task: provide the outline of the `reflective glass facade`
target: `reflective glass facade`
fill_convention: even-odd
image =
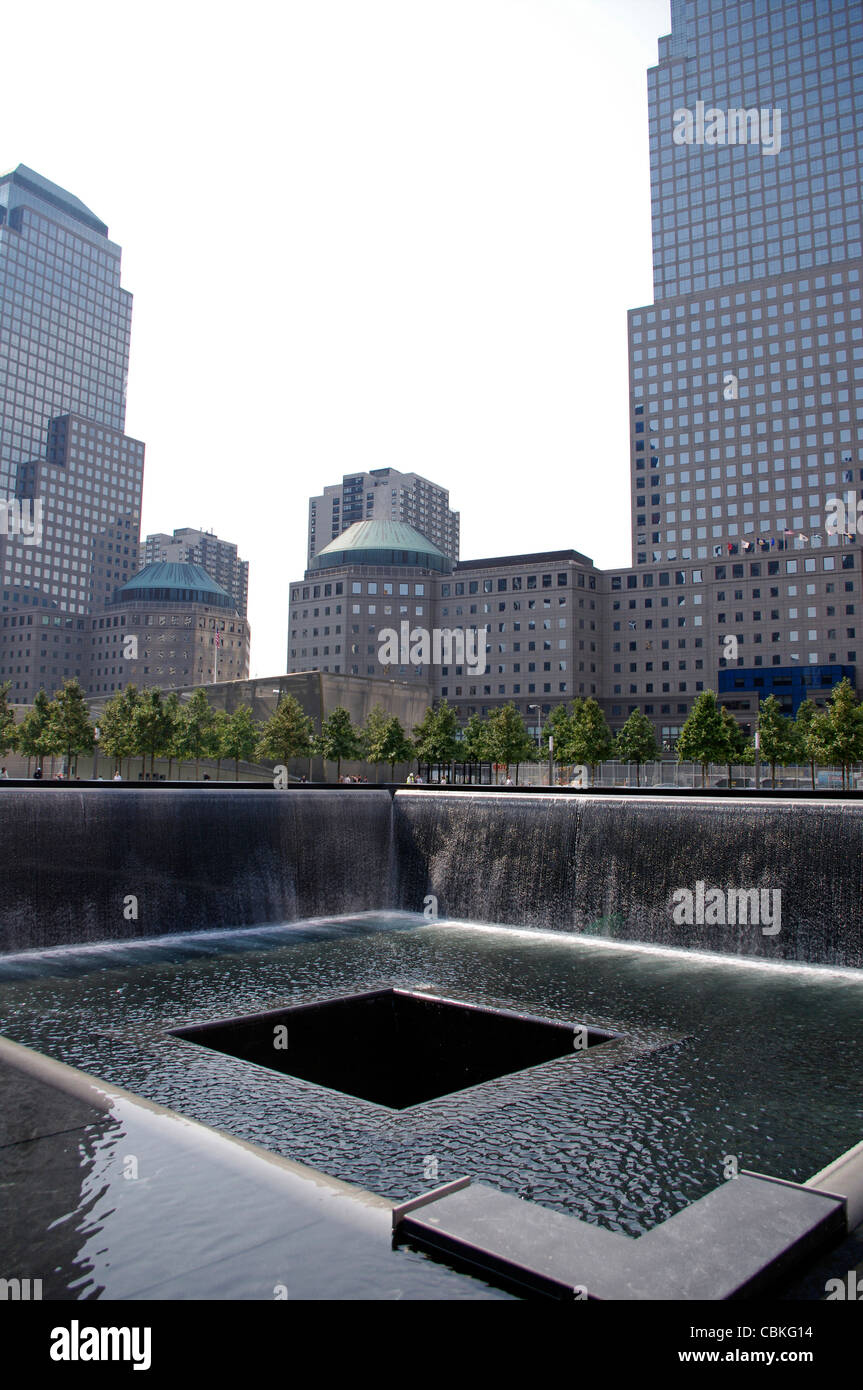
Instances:
[[[648,73],[655,295],[657,299],[830,264],[861,255],[861,143],[863,139],[863,5],[841,0],[673,0],[671,37],[660,40],[660,64]],[[728,120],[729,111],[770,112],[763,138],[761,120],[756,142],[754,120]],[[680,111],[692,112],[691,143],[674,142],[685,133]],[[698,104],[725,117],[698,124]]]
[[[83,652],[84,616],[137,571],[144,445],[124,434],[132,300],[120,282],[120,248],[108,239],[106,226],[75,197],[22,165],[0,178],[0,498],[38,499],[42,512],[42,534],[37,544],[0,531],[0,679],[12,681],[11,699],[28,703],[41,685],[52,692],[68,675],[88,679]],[[47,611],[65,639],[56,648],[29,637],[33,625],[1,615],[31,615],[34,608]]]

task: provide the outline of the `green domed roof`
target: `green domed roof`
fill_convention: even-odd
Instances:
[[[419,531],[404,522],[373,520],[354,523],[343,533],[318,552],[311,562],[310,569],[315,570],[353,564],[406,566],[429,569],[450,573],[453,562]]]
[[[115,591],[115,601],[204,603],[219,607],[234,607],[234,600],[201,566],[190,563],[157,562],[148,566]]]

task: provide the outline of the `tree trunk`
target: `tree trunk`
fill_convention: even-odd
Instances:
[[[235,757],[235,782],[239,781],[238,780],[238,767],[239,759]]]
[[[636,761],[636,773],[637,787],[641,788],[640,787],[640,764]]]
[[[813,792],[816,788],[815,777],[815,761],[811,759],[810,763],[811,781],[812,788]]]
[[[776,765],[774,761],[771,761],[771,789],[775,789],[775,769]]]

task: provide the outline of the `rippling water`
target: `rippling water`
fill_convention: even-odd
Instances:
[[[640,1234],[717,1185],[730,1154],[746,1169],[802,1182],[863,1136],[863,974],[726,961],[540,933],[427,922],[412,914],[389,913],[119,945],[63,949],[0,959],[0,1029],[9,1037],[216,1127],[397,1200],[462,1174],[629,1235]],[[401,1112],[392,1112],[175,1039],[168,1032],[181,1024],[222,1018],[389,984],[436,989],[447,996],[605,1028],[633,1044],[602,1058],[603,1048]]]

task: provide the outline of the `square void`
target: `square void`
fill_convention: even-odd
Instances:
[[[579,1025],[555,1023],[505,1010],[492,1009],[393,988],[175,1030],[174,1035],[211,1049],[399,1111],[417,1104],[565,1056],[578,1056],[587,1047],[606,1041],[614,1035]]]

